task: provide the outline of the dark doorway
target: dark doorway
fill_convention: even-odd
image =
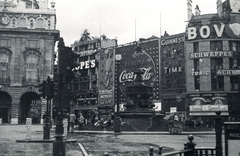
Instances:
[[[5,123],[11,122],[10,121],[10,119],[11,115],[9,111],[11,107],[12,101],[12,100],[9,94],[5,92],[0,91],[0,118],[2,118],[2,122]]]
[[[32,123],[38,123],[40,122],[41,112],[41,102],[35,102],[41,100],[38,94],[37,94],[33,92],[27,92],[21,97],[20,101],[19,118],[19,124],[25,124],[26,122],[26,118],[32,118]],[[39,105],[38,109],[35,109],[36,105]],[[34,105],[34,112],[33,110],[32,112],[33,109],[32,109]]]
[[[2,123],[8,123],[8,108],[0,108],[0,118],[2,118]]]

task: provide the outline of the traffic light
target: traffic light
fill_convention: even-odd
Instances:
[[[38,85],[39,87],[38,92],[39,90],[39,95],[44,98],[46,97],[46,81],[44,81]]]
[[[52,98],[58,95],[58,84],[53,81],[50,82],[51,87],[50,91],[50,95]]]
[[[58,52],[58,71],[57,69],[58,74],[62,74],[63,78],[63,83],[71,83],[71,82],[75,76],[74,72],[74,68],[80,65],[80,64],[76,62],[76,60],[77,56],[79,55],[72,51],[71,47],[67,47],[64,45],[63,38],[60,38],[59,40],[58,47],[59,51]]]
[[[66,66],[65,79],[66,83],[71,83],[71,82],[75,77],[74,68],[79,66],[80,64],[76,62],[76,59],[78,55],[77,53],[73,52],[71,48],[69,47],[65,47],[65,53],[67,53],[66,62]]]

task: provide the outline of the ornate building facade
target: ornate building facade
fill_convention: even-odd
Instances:
[[[191,17],[186,30],[185,54],[186,68],[186,74],[187,104],[189,107],[189,115],[195,117],[202,117],[206,120],[210,119],[214,116],[216,111],[220,110],[222,113],[221,115],[232,120],[236,120],[240,118],[239,114],[240,110],[239,99],[239,87],[238,80],[239,82],[240,52],[240,43],[239,24],[240,15],[238,11],[239,9],[238,5],[233,5],[235,0],[227,0],[222,3],[222,0],[217,0],[217,14],[212,14],[198,15]]]
[[[54,51],[55,43],[59,37],[59,32],[56,28],[56,13],[54,8],[55,4],[53,1],[49,9],[49,3],[44,0],[14,0],[12,1],[1,1],[0,4],[0,48],[0,116],[3,122],[8,122],[14,124],[25,123],[27,117],[31,117],[35,123],[39,123],[42,114],[46,109],[46,102],[40,99],[38,92],[38,84],[47,78],[53,71]]]

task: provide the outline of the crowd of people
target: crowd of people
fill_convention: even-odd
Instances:
[[[103,129],[107,127],[112,127],[113,129],[113,122],[114,122],[112,117],[109,113],[109,115],[100,115],[102,116],[95,115],[91,118],[89,119],[84,117],[82,113],[80,113],[78,118],[76,118],[76,114],[75,116],[74,112],[69,113],[71,114],[67,113],[65,117],[66,118],[68,119],[68,131],[72,132],[73,134],[75,127],[73,126],[78,125],[78,130],[83,130],[85,126],[86,129],[89,124],[96,126],[96,127],[101,126]]]

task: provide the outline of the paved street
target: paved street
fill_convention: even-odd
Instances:
[[[0,125],[0,145],[1,143],[0,150],[0,155],[3,156],[52,156],[52,153],[53,149],[52,143],[17,143],[16,140],[22,140],[26,139],[26,125]],[[82,156],[82,153],[77,143],[73,144],[66,144],[66,146],[67,156]],[[39,131],[42,131],[42,125],[32,125],[31,128],[32,133],[31,134],[31,138],[32,140],[36,140],[43,139],[43,133]],[[51,133],[51,139],[54,139],[54,133]]]
[[[154,147],[156,153],[159,145],[164,147],[164,152],[183,149],[183,143],[187,142],[188,134],[180,135],[170,135],[166,133],[157,134],[145,133],[144,135],[129,133],[124,133],[121,135],[116,136],[111,132],[90,133],[86,131],[81,132],[75,131],[74,135],[68,135],[69,140],[72,138],[77,139],[77,143],[67,144],[66,148],[67,152],[67,156],[85,156],[89,155],[98,156],[102,156],[105,151],[112,155],[145,156],[148,154],[148,149],[150,146]],[[43,156],[52,156],[52,143],[16,143],[16,139],[17,140],[25,139],[26,129],[26,125],[0,125],[0,144],[1,142],[0,151],[0,155],[7,156],[30,156],[34,155]],[[215,147],[215,136],[212,134],[205,135],[200,133],[194,135],[194,142],[197,143],[197,147]],[[32,140],[37,139],[43,139],[42,125],[32,125],[31,130],[32,128],[31,138]],[[54,131],[51,131],[51,139],[54,139]]]
[[[176,150],[182,150],[184,146],[183,147],[183,143],[187,142],[187,135],[121,135],[117,136],[111,135],[100,135],[90,134],[92,135],[84,136],[76,136],[79,142],[85,147],[89,154],[100,156],[105,152],[109,152],[112,155],[128,155],[133,156],[131,155],[141,156],[139,155],[146,156],[148,153],[148,149],[151,145],[156,151],[157,153],[158,149],[158,146],[163,146],[164,148],[164,152],[166,152]],[[195,136],[195,137],[194,141],[197,143],[197,147],[214,147],[215,145],[215,136],[211,135],[203,136],[205,135],[201,135],[199,136]]]

